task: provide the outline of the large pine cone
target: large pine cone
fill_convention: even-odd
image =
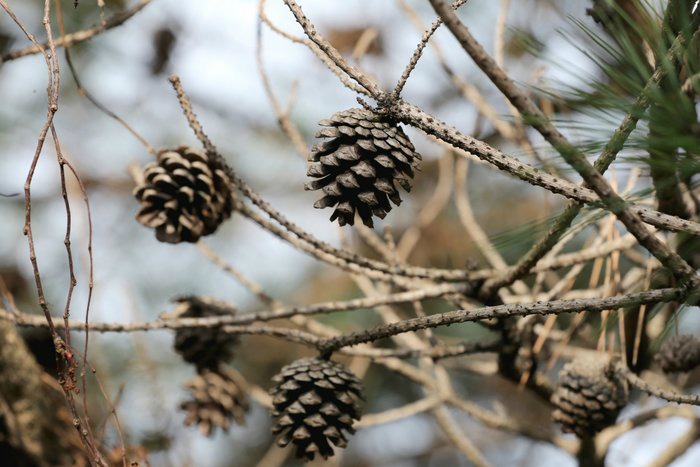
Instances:
[[[186,413],[184,422],[185,426],[198,425],[203,435],[210,436],[217,427],[226,432],[230,427],[232,421],[242,425],[245,420],[245,415],[249,408],[247,397],[240,384],[243,378],[237,371],[229,367],[222,366],[214,370],[204,369],[196,376],[186,382],[184,386],[190,391],[191,399],[181,403],[181,407]]]
[[[609,359],[604,357],[599,359],[587,358],[578,359],[568,363],[564,366],[559,375],[559,383],[552,397],[552,402],[556,408],[552,415],[553,419],[561,425],[564,432],[574,433],[581,437],[591,436],[614,423],[621,409],[627,404],[628,394],[625,382],[615,375],[614,368]]]
[[[366,226],[373,227],[372,215],[383,219],[392,208],[390,201],[398,206],[401,202],[398,186],[410,192],[414,172],[421,158],[402,129],[382,116],[361,108],[353,108],[334,114],[330,119],[319,122],[325,127],[316,134],[317,138],[327,138],[327,140],[316,144],[312,147],[307,175],[318,179],[305,184],[305,190],[322,190],[325,196],[314,204],[315,208],[336,207],[329,220],[337,220],[340,225],[353,224],[356,211]]]
[[[666,373],[683,372],[689,371],[700,365],[700,340],[691,335],[674,335],[665,341],[656,355],[655,358],[661,367],[662,371]]]
[[[200,150],[184,146],[172,150],[168,149],[158,152],[156,162],[148,164],[143,171],[143,183],[134,188],[134,196],[141,202],[141,207],[136,216],[137,221],[145,226],[155,229],[156,237],[159,241],[168,243],[195,242],[201,237],[213,233],[224,220],[230,217],[233,207],[231,182],[225,170],[219,163]]]
[[[275,385],[271,390],[274,409],[272,415],[277,420],[272,430],[274,434],[281,434],[277,444],[283,447],[292,442],[296,447],[296,456],[311,461],[317,453],[325,459],[333,455],[333,445],[343,448],[348,444],[343,431],[353,434],[352,424],[362,416],[355,398],[362,398],[361,384],[357,377],[340,364],[315,358],[305,358],[294,362],[284,367],[278,375],[273,378]]]
[[[176,330],[174,343],[174,347],[184,360],[197,366],[198,369],[215,368],[221,363],[230,360],[233,356],[233,351],[238,339],[236,335],[224,332],[220,327],[214,328],[181,328]],[[199,318],[217,316],[225,316],[234,314],[236,310],[226,303],[209,298],[192,296],[176,298],[177,307],[170,313],[161,317],[166,319],[179,318]]]

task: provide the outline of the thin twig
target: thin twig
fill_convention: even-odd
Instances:
[[[247,277],[222,258],[204,242],[200,240],[197,243],[197,248],[217,266],[230,275],[238,282],[256,296],[264,304],[271,307],[275,307],[281,304],[275,299],[266,293],[262,287],[256,283],[252,281]]]
[[[343,59],[339,52],[317,33],[313,24],[305,15],[298,4],[293,0],[283,0],[288,7],[308,37],[320,50],[326,56],[341,70],[348,76],[355,81],[373,96],[383,95],[383,93],[375,82],[370,79],[357,68],[351,65]]]
[[[400,238],[396,247],[396,255],[404,260],[407,260],[419,241],[425,229],[435,221],[448,203],[453,190],[453,178],[451,177],[454,167],[453,156],[448,152],[439,159],[438,166],[438,179],[431,197],[425,202],[417,216],[416,219]]]
[[[450,440],[465,456],[472,464],[478,467],[487,467],[491,465],[471,441],[464,434],[451,416],[448,410],[445,406],[434,408],[432,412],[438,424]]]
[[[66,35],[55,41],[54,47],[69,47],[78,43],[85,41],[111,29],[121,25],[140,11],[153,0],[141,0],[130,9],[116,14],[98,26]],[[0,64],[9,61],[30,55],[42,53],[49,47],[48,42],[40,44],[32,40],[33,45],[22,49],[8,52],[4,54],[0,57]]]
[[[259,13],[256,37],[256,61],[258,72],[262,82],[265,93],[272,106],[274,112],[277,117],[277,121],[280,127],[290,140],[298,154],[305,159],[308,157],[308,148],[301,134],[298,129],[292,122],[289,117],[289,111],[284,109],[275,95],[263,62],[262,49],[263,51],[262,28],[264,13],[264,6],[265,0],[259,0]]]
[[[497,270],[507,269],[507,265],[500,254],[493,245],[477,221],[472,211],[469,193],[466,185],[469,163],[467,158],[459,158],[456,163],[454,174],[455,184],[455,203],[460,221],[465,230],[474,242],[479,250],[493,267]],[[513,283],[516,294],[526,294],[528,290],[527,286],[519,280]]]
[[[45,47],[41,47],[34,36],[27,30],[12,11],[4,0],[0,0],[0,5],[25,35],[38,49],[42,54],[46,63],[48,73],[47,88],[47,116],[38,138],[37,145],[24,186],[25,198],[25,220],[24,233],[27,237],[31,262],[38,296],[38,300],[51,335],[57,354],[61,356],[62,369],[60,373],[65,384],[61,384],[68,406],[75,421],[74,425],[89,456],[99,465],[106,465],[90,432],[89,424],[83,421],[76,406],[73,396],[74,384],[74,367],[77,363],[70,349],[58,334],[45,297],[40,271],[38,265],[35,248],[31,220],[31,186],[38,161],[40,157],[48,131],[51,129],[58,152],[60,150],[57,137],[53,128],[53,120],[58,108],[59,83],[60,75],[50,20],[51,14],[50,0],[45,0],[42,23],[47,37],[48,52]]]
[[[378,425],[385,424],[413,416],[432,409],[437,405],[443,402],[440,397],[436,395],[432,395],[396,408],[386,410],[382,412],[362,415],[362,419],[353,427],[360,428],[365,428]]]
[[[667,401],[681,404],[700,405],[700,395],[690,394],[682,394],[656,387],[645,381],[637,375],[632,372],[628,367],[620,364],[616,369],[619,375],[626,379],[628,383],[641,391],[653,396],[658,397]]]
[[[472,137],[461,133],[415,106],[399,100],[394,107],[397,117],[404,122],[412,125],[441,140],[476,156],[502,170],[532,185],[541,187],[552,193],[559,194],[581,203],[599,206],[601,201],[599,195],[595,191],[549,174],[505,154],[484,142]],[[642,221],[665,230],[678,231],[684,231],[696,235],[700,235],[700,224],[673,216],[667,215],[646,207],[637,205],[627,205],[630,212],[640,217]],[[608,205],[607,209],[613,210]]]
[[[425,30],[419,42],[394,89],[393,94],[398,97],[403,89],[408,79],[422,56],[424,50],[433,35],[442,24],[442,19],[439,18],[434,21],[430,27]],[[469,0],[457,0],[452,3],[451,7],[456,10],[465,4]]]

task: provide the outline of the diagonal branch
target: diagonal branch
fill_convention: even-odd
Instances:
[[[398,120],[416,127],[458,148],[471,153],[494,166],[531,184],[586,204],[599,204],[600,198],[596,192],[546,173],[505,154],[487,144],[472,137],[463,134],[416,107],[399,99],[393,102],[390,110]],[[309,39],[323,51],[329,51],[328,57],[334,64],[347,73],[355,81],[372,84],[370,91],[373,98],[379,102],[387,103],[387,94],[369,77],[356,68],[349,65],[332,45],[314,29],[295,0],[284,0],[303,28]],[[683,231],[700,236],[700,224],[664,214],[649,208],[633,205],[628,208],[643,221],[664,230]]]
[[[530,184],[541,187],[552,193],[559,194],[578,202],[593,205],[600,205],[601,197],[593,190],[562,179],[549,174],[506,154],[484,142],[470,136],[465,135],[417,107],[400,100],[395,105],[394,109],[399,119],[451,145],[468,152],[504,171]],[[684,231],[700,236],[700,224],[656,211],[643,206],[629,205],[628,209],[647,223],[665,230],[678,231]]]
[[[670,269],[679,279],[688,280],[695,274],[694,270],[677,254],[655,236],[648,227],[644,226],[639,215],[630,210],[628,204],[613,190],[600,172],[589,162],[584,154],[564,137],[526,94],[522,92],[505,72],[485,51],[470,33],[466,26],[460,21],[457,15],[444,0],[430,0],[431,5],[460,44],[482,70],[517,109],[530,120],[530,124],[542,135],[581,176],[588,186],[592,188],[608,209],[615,214],[618,218],[646,249],[656,257],[662,264]]]
[[[69,47],[76,44],[90,39],[106,31],[121,25],[140,11],[153,0],[141,0],[130,9],[116,14],[103,23],[98,26],[62,36],[53,42],[55,47]],[[27,56],[41,53],[50,47],[47,41],[43,43],[35,43],[22,49],[11,51],[0,56],[0,64],[6,62]]]
[[[482,297],[488,297],[501,287],[508,286],[528,272],[558,241],[580,212],[583,206],[580,202],[573,201],[569,203],[564,211],[556,220],[554,224],[543,238],[532,247],[519,261],[513,270],[509,271],[503,276],[486,282],[480,293]],[[667,72],[667,68],[659,64],[630,110],[603,149],[594,166],[603,174],[623,147],[629,136],[636,127],[638,121],[650,103],[649,96],[652,90],[656,89]],[[677,54],[674,49],[679,45],[674,45],[665,58],[672,64],[677,58]],[[680,36],[674,44],[679,44]]]
[[[692,394],[682,394],[656,387],[645,381],[640,377],[634,373],[626,365],[619,364],[616,369],[619,375],[625,379],[626,379],[629,384],[650,395],[663,399],[667,401],[681,404],[700,405],[700,395]]]

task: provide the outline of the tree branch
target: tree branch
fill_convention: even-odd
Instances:
[[[116,14],[103,23],[98,26],[66,35],[54,41],[55,47],[69,47],[78,43],[83,42],[111,29],[121,25],[140,11],[153,0],[141,0],[130,9]],[[40,44],[36,44],[17,50],[8,52],[0,56],[0,64],[23,57],[40,53],[50,47],[47,41]]]
[[[504,318],[516,316],[558,314],[585,311],[599,311],[646,303],[676,301],[682,299],[688,291],[684,288],[669,288],[636,293],[615,297],[580,300],[558,300],[547,302],[537,302],[525,304],[502,305],[465,310],[458,310],[412,319],[377,327],[371,330],[356,332],[328,339],[319,344],[325,352],[331,352],[344,347],[373,341],[403,333],[467,322],[473,322],[496,318]]]

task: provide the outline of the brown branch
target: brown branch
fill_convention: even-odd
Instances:
[[[505,154],[484,142],[464,134],[431,116],[417,107],[402,101],[398,101],[394,108],[398,117],[406,123],[410,124],[439,139],[472,154],[502,170],[521,179],[533,185],[541,187],[552,193],[560,194],[568,198],[585,204],[600,205],[601,199],[595,191],[546,173]],[[639,205],[629,205],[629,211],[638,216],[645,222],[665,230],[678,231],[685,231],[694,235],[700,235],[700,224],[669,215]]]
[[[293,0],[283,0],[288,7],[308,37],[320,50],[325,55],[342,71],[370,93],[374,97],[384,94],[376,83],[355,67],[347,63],[340,54],[329,42],[324,39],[317,33],[313,24],[305,15],[299,5]]]
[[[696,272],[677,254],[661,241],[643,224],[639,215],[631,210],[625,201],[615,193],[597,168],[590,164],[584,154],[569,142],[551,123],[529,97],[518,89],[516,85],[504,71],[484,50],[444,0],[430,0],[431,5],[466,52],[507,98],[530,122],[542,135],[581,176],[588,186],[592,188],[606,207],[615,214],[618,218],[646,249],[656,257],[680,279],[689,280]]]
[[[222,258],[204,242],[201,240],[197,242],[197,247],[209,260],[223,271],[230,275],[239,283],[248,290],[267,306],[274,308],[282,304],[266,293],[260,285],[252,281],[247,277]]]
[[[394,96],[398,97],[406,84],[408,79],[415,68],[431,38],[443,22],[441,18],[436,19],[430,27],[425,30],[419,42],[392,93]],[[457,0],[452,3],[451,8],[457,10],[469,0]]]
[[[111,29],[121,25],[137,13],[153,0],[141,0],[135,6],[128,10],[116,14],[99,26],[69,34],[53,42],[55,47],[69,47],[78,43],[85,41]],[[44,52],[49,46],[49,42],[40,43],[33,41],[33,45],[27,47],[22,49],[8,52],[0,56],[0,64],[23,57]]]
[[[193,110],[190,102],[178,77],[174,74],[170,79],[179,101],[184,114],[191,128],[208,153],[217,158],[221,166],[226,170],[234,185],[238,189],[257,206],[294,236],[306,243],[327,254],[348,263],[354,263],[362,269],[376,270],[385,274],[425,278],[438,278],[461,273],[458,271],[441,271],[428,268],[412,267],[405,267],[398,265],[389,265],[380,261],[366,258],[346,250],[338,249],[316,238],[296,225],[275,209],[244,181],[235,172],[226,162],[204,131]],[[270,231],[270,225],[255,218],[252,211],[239,204],[238,211],[246,215]]]
[[[74,366],[76,362],[69,347],[58,333],[45,297],[41,276],[37,260],[31,220],[31,186],[36,167],[42,152],[48,132],[51,128],[53,138],[61,159],[57,136],[53,127],[53,120],[58,108],[59,83],[60,75],[50,20],[50,0],[45,0],[44,5],[42,22],[47,38],[48,51],[38,43],[36,39],[23,25],[15,15],[4,0],[0,0],[0,5],[44,57],[48,73],[47,88],[47,117],[38,137],[36,149],[24,184],[25,200],[25,218],[24,233],[27,238],[30,256],[38,297],[38,301],[51,334],[55,349],[60,358],[61,366],[61,377],[64,382],[61,386],[72,416],[75,421],[74,426],[79,435],[88,455],[99,465],[106,465],[89,430],[89,426],[80,415],[75,403],[73,395],[74,383]],[[67,308],[71,301],[69,296]]]
[[[557,193],[582,203],[598,205],[602,198],[593,190],[583,187],[546,173],[505,154],[483,142],[461,133],[418,108],[400,100],[391,103],[389,111],[395,114],[395,118],[412,125],[458,148],[471,153],[483,160],[533,185],[542,187],[553,193]],[[294,0],[284,0],[303,27],[308,37],[324,51],[329,51],[329,58],[355,80],[372,83],[371,90],[373,99],[389,104],[387,95],[367,76],[357,69],[348,65],[339,53],[315,30]],[[700,236],[700,224],[664,214],[642,206],[631,205],[627,207],[633,215],[639,216],[642,221],[665,230],[683,231]],[[301,16],[305,21],[299,21]]]
[[[259,0],[259,8],[258,21],[256,35],[256,63],[259,75],[261,79],[265,93],[277,118],[277,122],[282,130],[287,136],[293,145],[296,151],[302,158],[307,159],[309,151],[303,137],[298,129],[292,122],[289,116],[289,109],[283,109],[272,88],[269,77],[264,65],[263,58],[263,50],[262,29],[264,13],[264,0]]]
[[[686,453],[700,438],[700,420],[694,417],[691,421],[690,427],[681,435],[677,437],[652,461],[648,465],[648,467],[665,467],[670,465],[676,460]]]
[[[218,327],[224,325],[240,325],[286,318],[342,311],[347,311],[372,308],[383,305],[407,303],[424,300],[438,298],[465,290],[462,285],[443,284],[410,291],[373,297],[360,298],[341,302],[328,302],[284,308],[248,314],[201,318],[166,319],[159,321],[140,323],[90,323],[90,329],[99,332],[120,332],[145,331],[159,329],[176,329],[184,327]],[[23,314],[21,318],[16,321],[19,325],[30,325],[35,326],[38,316]],[[76,330],[85,330],[85,323],[70,321],[70,328]],[[10,312],[3,312],[2,317],[12,320]]]
[[[376,413],[372,413],[363,415],[361,420],[354,426],[357,428],[364,428],[389,423],[421,413],[432,409],[443,402],[441,398],[434,394],[396,408],[388,409],[382,412]]]
[[[192,328],[218,328],[227,333],[239,335],[253,335],[266,336],[308,346],[316,349],[324,339],[314,334],[296,329],[273,326],[255,325],[241,325],[229,324],[228,317],[220,317],[216,319],[204,318],[177,318],[148,322],[122,323],[91,323],[90,332],[113,332],[118,333],[163,330],[172,330]],[[497,342],[466,342],[460,344],[439,346],[420,349],[401,347],[391,349],[387,348],[373,348],[367,347],[361,348],[343,349],[339,351],[348,355],[376,360],[421,358],[442,359],[476,353],[495,352],[501,345]],[[18,326],[27,327],[47,327],[46,321],[38,316],[22,313],[16,315],[0,308],[0,324],[4,321],[11,322]],[[71,321],[69,325],[72,331],[86,331],[85,322]],[[64,323],[57,323],[57,329],[63,328]]]
[[[700,395],[688,394],[682,394],[656,387],[649,383],[648,383],[634,373],[626,366],[618,365],[617,371],[620,376],[626,379],[629,384],[650,395],[672,402],[681,404],[700,405]]]
[[[599,311],[646,303],[676,301],[682,299],[687,292],[685,288],[671,288],[654,290],[615,297],[578,300],[558,300],[547,302],[537,302],[526,304],[515,304],[486,307],[475,309],[450,311],[419,318],[415,318],[378,327],[371,330],[356,332],[328,339],[321,343],[321,348],[328,353],[344,347],[373,341],[403,333],[466,322],[473,322],[496,318],[505,318],[515,316],[560,314],[564,313],[586,311]]]
[[[157,152],[155,148],[133,127],[121,117],[99,101],[95,96],[84,87],[72,60],[70,52],[70,48],[68,45],[64,50],[67,65],[75,82],[79,94],[84,97],[100,111],[117,122],[141,143],[149,153],[155,156]]]
[[[603,430],[595,439],[596,451],[599,457],[603,457],[604,453],[608,450],[610,445],[621,436],[648,423],[662,420],[674,417],[681,417],[691,419],[695,419],[695,412],[692,407],[686,405],[680,406],[665,405],[634,414],[629,418],[621,421],[614,425]]]

